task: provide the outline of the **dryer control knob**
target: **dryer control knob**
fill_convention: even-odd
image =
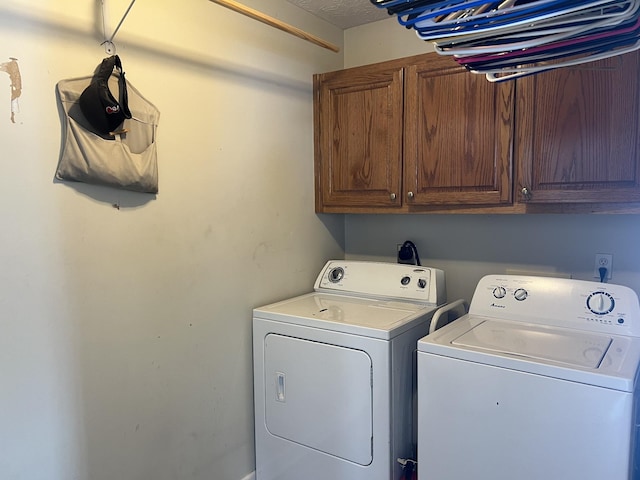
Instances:
[[[342,280],[344,276],[344,272],[343,268],[339,267],[336,267],[331,270],[330,270],[328,274],[328,278],[331,283],[338,283]]]
[[[522,288],[518,288],[514,293],[514,295],[515,299],[519,301],[524,301],[528,296],[528,291]]]
[[[500,299],[505,297],[506,295],[506,289],[503,287],[495,287],[493,291],[493,295],[496,299]]]

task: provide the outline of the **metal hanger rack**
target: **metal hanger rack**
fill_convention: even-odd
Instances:
[[[112,35],[107,40],[105,13],[104,0],[101,0],[102,9],[103,31],[104,40],[101,45],[105,45],[105,50],[107,54],[112,55],[116,54],[116,49],[115,45],[113,41],[123,23],[136,1],[137,0],[132,0],[130,4],[126,10],[123,16],[116,27]]]
[[[274,18],[266,15],[256,10],[252,9],[232,0],[209,0],[215,3],[254,19],[273,27],[336,53],[340,51],[339,47],[305,31]],[[132,0],[111,36],[107,38],[106,30],[105,9],[104,0],[101,0],[104,41],[102,43],[105,47],[106,53],[112,55],[116,54],[116,48],[113,41],[123,23],[136,1]]]
[[[273,27],[290,34],[337,53],[339,49],[338,47],[298,28],[287,24],[279,20],[264,14],[256,10],[252,9],[232,0],[209,0],[212,2],[225,7]]]

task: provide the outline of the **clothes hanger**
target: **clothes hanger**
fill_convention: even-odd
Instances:
[[[550,65],[543,65],[526,67],[503,70],[489,71],[477,71],[470,70],[475,73],[485,74],[486,79],[491,82],[495,83],[513,79],[520,77],[564,67],[580,65],[586,63],[632,52],[640,49],[640,39],[637,42],[630,46],[623,48],[610,51],[577,59]]]
[[[558,25],[553,22],[549,23],[533,24],[528,31],[530,38],[517,40],[512,42],[497,42],[497,38],[493,38],[487,43],[483,43],[483,37],[477,37],[475,42],[444,47],[435,42],[434,47],[439,54],[447,55],[463,56],[494,53],[503,53],[514,50],[520,50],[539,46],[586,34],[601,29],[610,29],[618,26],[633,18],[640,7],[640,1],[636,0],[629,2],[629,10],[618,14],[606,16],[596,14],[587,22],[577,26],[556,30],[545,31],[546,27]],[[521,30],[512,30],[516,28],[521,29],[521,25],[519,22],[506,32],[517,32],[515,36],[524,34]],[[503,35],[502,39],[508,38]]]
[[[529,29],[523,29],[519,26],[503,29],[497,32],[469,34],[459,37],[441,38],[433,41],[436,50],[443,55],[457,54],[464,47],[470,47],[482,46],[494,47],[498,53],[505,49],[501,46],[515,41],[537,37],[541,35],[552,35],[565,32],[574,32],[581,26],[587,24],[592,25],[593,20],[601,20],[615,16],[614,14],[603,15],[597,6],[592,17],[582,15],[574,19],[560,18],[532,24]],[[487,53],[491,48],[482,48]],[[450,48],[455,48],[455,51],[450,51]]]
[[[640,0],[595,0],[578,2],[573,0],[424,0],[370,0],[377,8],[386,8],[390,14],[395,14],[400,25],[413,29],[421,40],[432,42],[437,54],[451,56],[471,72],[484,75],[492,83],[559,68],[578,65],[630,52],[640,48]]]
[[[604,42],[601,41],[593,44],[585,44],[544,51],[538,54],[530,53],[511,59],[503,59],[486,62],[481,61],[473,63],[464,64],[466,68],[475,73],[500,72],[504,73],[518,71],[539,66],[550,65],[552,61],[561,60],[564,62],[587,58],[608,52],[620,47],[627,47],[638,41],[637,33],[633,36],[621,37],[616,37]]]
[[[521,51],[502,52],[498,54],[479,55],[464,57],[454,57],[458,63],[475,67],[482,65],[488,65],[494,62],[504,62],[514,58],[527,60],[535,56],[539,58],[541,54],[546,53],[550,55],[554,53],[574,52],[582,50],[588,50],[600,46],[612,45],[610,41],[621,42],[631,37],[632,40],[637,38],[640,33],[640,17],[633,21],[624,25],[624,27],[609,30],[551,43],[531,48]]]
[[[464,21],[453,24],[439,25],[432,23],[433,27],[415,25],[418,36],[424,40],[434,40],[438,35],[428,34],[430,30],[437,32],[446,32],[452,37],[464,36],[468,31],[476,34],[499,31],[503,29],[512,29],[523,26],[536,25],[546,20],[561,22],[571,18],[570,14],[582,15],[595,11],[602,15],[602,8],[608,4],[613,4],[617,6],[621,3],[610,0],[595,0],[581,6],[576,6],[574,2],[564,2],[564,5],[560,5],[554,0],[544,0],[538,3],[537,9],[516,10],[517,6],[509,11],[501,12],[492,15],[483,13],[476,18],[472,17]],[[452,32],[451,27],[456,27]]]

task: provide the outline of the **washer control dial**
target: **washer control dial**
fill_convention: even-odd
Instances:
[[[418,281],[418,287],[422,289],[424,289],[426,287],[427,283],[426,279],[422,278],[421,277]]]
[[[336,268],[331,269],[328,274],[328,278],[331,283],[336,283],[340,282],[343,278],[344,276],[344,272],[343,268],[339,267],[334,267]]]
[[[603,291],[598,291],[590,294],[587,299],[587,306],[589,310],[593,313],[597,315],[605,315],[613,311],[615,307],[615,301],[613,297],[608,293]]]
[[[493,290],[493,296],[497,299],[501,299],[505,297],[507,292],[506,293],[506,289],[504,287],[498,286],[500,287],[495,287]]]
[[[523,288],[519,288],[514,292],[514,296],[517,301],[524,301],[528,296],[528,291]]]
[[[408,276],[403,276],[401,279],[401,284],[405,286],[409,284],[411,282],[411,278]]]

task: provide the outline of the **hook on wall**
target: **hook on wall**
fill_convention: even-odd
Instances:
[[[105,48],[105,52],[110,55],[115,55],[116,53],[116,49],[115,44],[108,40],[106,40],[101,43],[102,46],[103,44]]]
[[[103,33],[104,41],[100,44],[105,46],[105,52],[110,55],[116,55],[116,49],[115,45],[113,41],[123,23],[136,1],[137,0],[132,0],[118,24],[110,38],[107,39],[106,28],[105,1],[106,0],[101,0],[102,10]]]

